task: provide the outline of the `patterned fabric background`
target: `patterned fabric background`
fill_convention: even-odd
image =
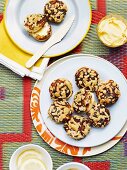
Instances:
[[[36,131],[31,121],[30,113],[29,108],[30,96],[34,81],[28,78],[23,78],[23,79],[6,68],[0,64],[0,170],[9,170],[8,166],[10,158],[13,152],[19,147],[25,144],[32,143],[37,144],[43,147],[51,154],[53,161],[54,166],[54,170],[61,165],[67,162],[74,161],[81,162],[85,164],[91,168],[91,170],[127,170],[127,133],[124,137],[118,144],[108,151],[102,154],[95,156],[87,158],[74,158],[60,153],[49,147],[40,137]],[[84,40],[72,53],[88,53],[100,56],[110,61],[118,67],[124,74],[127,78],[127,45],[114,49],[110,49],[101,44],[97,37],[96,30],[96,26],[100,19],[107,14],[111,13],[115,13],[120,14],[127,18],[127,0],[91,0],[92,10],[93,15],[92,24],[89,32],[87,36]],[[4,1],[0,0],[0,20],[3,17],[2,13],[4,8]],[[57,59],[52,59],[51,62],[52,62]]]

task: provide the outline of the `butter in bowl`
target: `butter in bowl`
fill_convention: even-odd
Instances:
[[[53,169],[53,165],[52,160],[48,152],[43,148],[37,145],[29,144],[30,145],[25,145],[17,149],[13,154],[10,160],[9,169],[12,170],[51,170]]]
[[[97,33],[99,38],[102,43],[109,47],[116,48],[114,47],[118,47],[124,45],[127,41],[127,23],[126,19],[118,15],[114,14],[109,14],[111,15],[108,15],[103,18],[102,18],[97,27]]]

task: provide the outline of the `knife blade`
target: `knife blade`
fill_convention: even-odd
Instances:
[[[57,43],[61,41],[70,29],[73,23],[75,17],[73,16],[71,17],[61,26],[60,27],[51,37],[36,53],[26,62],[26,67],[29,68],[33,66],[46,52],[47,50]]]

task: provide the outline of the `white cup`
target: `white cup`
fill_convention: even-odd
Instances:
[[[77,170],[90,170],[88,167],[83,164],[74,162],[70,162],[72,163],[67,163],[59,167],[57,170],[68,170],[72,168],[76,169]]]
[[[53,165],[51,157],[47,151],[43,148],[37,145],[31,144],[27,144],[29,145],[25,145],[19,148],[15,151],[11,157],[9,165],[9,169],[12,170],[18,170],[17,168],[16,161],[20,154],[25,151],[27,150],[31,150],[31,149],[39,152],[42,153],[42,154],[44,158],[44,160],[43,160],[46,168],[46,170],[53,170]]]

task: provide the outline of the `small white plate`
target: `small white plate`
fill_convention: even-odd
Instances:
[[[79,147],[91,147],[100,145],[105,143],[114,137],[122,128],[126,122],[127,118],[127,108],[126,106],[127,100],[126,96],[127,92],[127,83],[125,78],[122,73],[118,70],[119,69],[109,62],[101,58],[90,55],[86,55],[80,54],[78,55],[74,55],[64,58],[61,59],[57,61],[48,67],[44,75],[43,79],[43,83],[41,87],[40,102],[40,106],[42,117],[46,125],[53,135],[54,135],[59,139],[64,142],[71,145]],[[111,79],[112,79],[117,82],[120,88],[121,94],[121,96],[117,103],[108,108],[110,109],[111,115],[111,120],[108,126],[103,129],[96,128],[92,128],[90,133],[89,133],[87,137],[79,141],[77,141],[69,137],[66,133],[63,127],[63,125],[59,125],[57,124],[49,118],[48,114],[48,110],[52,102],[49,92],[49,87],[53,80],[63,77],[70,80],[72,82],[73,86],[74,93],[75,93],[79,90],[75,82],[75,73],[79,68],[85,66],[95,69],[98,73],[99,73],[102,80],[105,81]],[[74,95],[69,99],[70,104],[71,102],[72,104]]]
[[[90,170],[88,167],[80,163],[72,162],[65,164],[58,168],[57,170],[69,170],[73,169],[78,170]]]
[[[45,43],[43,42],[39,42],[35,40],[30,36],[28,34],[24,29],[23,26],[25,17],[29,14],[34,13],[43,13],[44,6],[47,1],[48,3],[48,0],[16,0],[14,3],[14,0],[9,0],[6,10],[5,15],[5,23],[6,29],[11,38],[15,43],[18,46],[24,51],[29,52],[27,53],[33,54]],[[92,15],[91,12],[90,1],[88,0],[63,0],[67,5],[68,7],[68,11],[64,21],[60,24],[51,24],[53,29],[53,33],[58,29],[59,29],[62,24],[67,21],[69,17],[73,15],[75,16],[75,20],[70,30],[61,42],[55,45],[46,52],[45,56],[56,56],[61,55],[70,51],[76,47],[83,39],[86,35],[90,27]]]

